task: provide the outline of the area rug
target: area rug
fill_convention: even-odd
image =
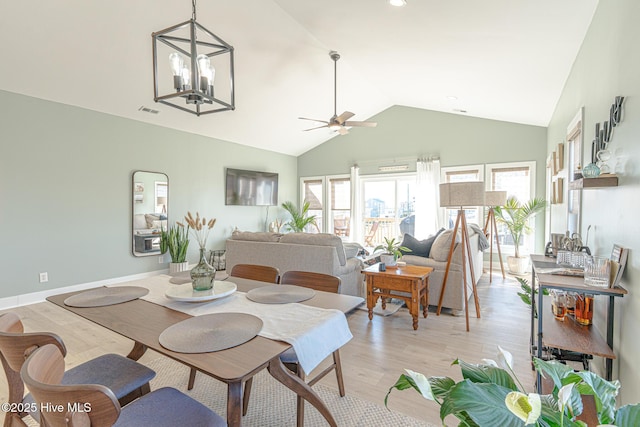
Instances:
[[[349,390],[346,397],[340,397],[337,391],[317,383],[313,388],[330,410],[340,427],[398,426],[435,427],[435,425],[389,410],[381,406],[349,395]],[[271,377],[265,369],[254,377],[248,412],[242,421],[243,426],[268,427],[296,426],[296,401],[295,394]],[[211,408],[222,417],[226,419],[226,397],[227,389],[225,384],[201,373],[197,374],[194,388],[190,391],[186,391],[189,369],[185,366],[165,357],[161,357],[146,364],[158,373],[151,383],[151,390],[166,386],[174,387],[188,394]],[[308,402],[305,406],[305,427],[328,426],[327,422]]]
[[[403,307],[404,304],[401,302],[393,302],[396,300],[386,303],[386,309],[382,310],[381,302],[379,299],[373,309],[373,314],[384,316],[388,316],[396,313],[399,309]],[[364,303],[357,307],[359,310],[368,311],[366,303]]]

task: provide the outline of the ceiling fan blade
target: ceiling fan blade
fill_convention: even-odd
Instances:
[[[342,126],[337,131],[340,135],[344,135],[349,133],[348,129],[346,127]]]
[[[302,117],[298,117],[298,119],[307,120],[322,123],[328,124],[329,122],[327,121],[316,119]]]
[[[356,121],[346,121],[343,126],[356,127],[376,127],[377,123],[376,122]]]
[[[307,129],[302,130],[305,131],[309,131],[318,129],[322,128],[326,128],[329,126],[327,125],[323,125],[321,126],[315,127]]]
[[[347,120],[355,115],[354,113],[347,111],[345,111],[340,115],[335,118],[335,121],[340,124],[342,125]]]

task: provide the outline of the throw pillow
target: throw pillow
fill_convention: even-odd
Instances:
[[[437,261],[443,262],[447,261],[448,255],[450,248],[453,235],[453,231],[452,229],[446,230],[439,234],[432,245],[429,257]],[[461,241],[459,233],[457,233],[455,242],[458,243]]]
[[[429,257],[430,252],[433,244],[436,239],[445,229],[441,229],[435,234],[426,239],[418,240],[413,236],[405,232],[401,245],[411,250],[410,252],[401,251],[403,255],[407,254],[412,255],[425,257]]]
[[[160,215],[158,214],[145,214],[145,219],[147,224],[147,228],[151,229],[152,227],[153,229],[153,221],[157,221],[160,220]]]

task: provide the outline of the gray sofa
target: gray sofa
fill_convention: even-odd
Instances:
[[[406,254],[400,259],[411,265],[425,266],[435,268],[429,277],[429,305],[437,305],[441,294],[443,282],[451,240],[453,230],[447,230],[438,235],[434,242],[428,257]],[[460,233],[458,233],[454,250],[445,292],[443,300],[443,307],[452,309],[456,315],[464,310],[464,294],[461,255]],[[486,238],[477,227],[468,227],[471,252],[471,258],[477,284],[483,270],[483,255],[482,248],[486,248]],[[468,297],[472,299],[473,293],[469,262],[466,266],[467,273]],[[470,315],[475,314],[473,301],[470,305]]]
[[[318,234],[300,233],[281,234],[275,233],[251,232],[243,232],[235,231],[226,243],[226,268],[229,273],[235,264],[253,264],[273,266],[278,268],[281,274],[288,270],[308,271],[329,274],[340,277],[342,282],[340,293],[362,297],[364,296],[361,272],[363,264],[361,260],[356,257],[357,249],[342,242],[338,236],[322,233]]]

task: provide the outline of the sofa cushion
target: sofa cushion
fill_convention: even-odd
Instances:
[[[343,266],[346,264],[346,256],[342,241],[338,236],[326,233],[319,233],[315,234],[309,233],[290,233],[283,235],[280,239],[280,243],[287,243],[322,246],[331,246],[335,247],[340,265]]]
[[[360,252],[364,253],[365,249],[359,243],[353,242],[343,242],[343,247],[345,252],[346,258],[346,259],[355,258]]]
[[[409,254],[417,256],[428,257],[431,250],[433,244],[438,235],[444,231],[444,227],[435,234],[426,239],[418,240],[413,236],[405,232],[401,245],[411,250],[406,252],[401,250],[403,255]]]
[[[450,230],[446,230],[439,234],[432,245],[429,257],[437,261],[447,261],[452,239],[453,231],[451,228]],[[459,233],[457,233],[455,243],[459,243],[461,240]]]
[[[279,233],[261,232],[245,232],[236,230],[232,234],[231,239],[236,240],[247,241],[270,242],[279,242],[283,235]]]

